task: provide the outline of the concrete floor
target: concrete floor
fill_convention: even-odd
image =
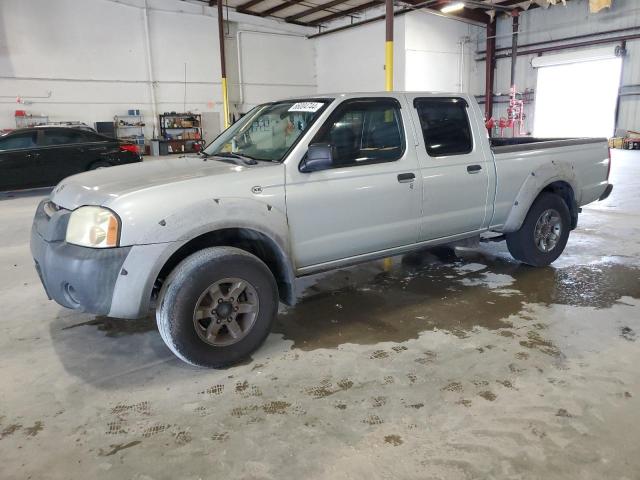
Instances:
[[[519,478],[637,479],[640,474],[640,340],[640,155],[617,151],[612,174],[615,189],[609,200],[586,208],[562,258],[551,268],[530,269],[512,261],[503,243],[488,245],[453,258],[429,253],[396,258],[392,272],[384,273],[380,261],[302,281],[303,301],[280,315],[274,332],[249,363],[220,371],[195,369],[176,360],[161,341],[153,319],[133,322],[74,313],[47,300],[29,258],[28,233],[38,196],[24,196],[0,201],[0,304],[3,312],[0,328],[0,479],[189,479],[212,478],[257,479],[414,479]]]

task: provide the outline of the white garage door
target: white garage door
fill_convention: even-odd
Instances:
[[[540,57],[533,60],[532,65],[538,68],[534,122],[534,135],[538,137],[609,137],[613,135],[615,126],[615,113],[621,73],[622,59],[615,56],[613,47],[588,51]]]

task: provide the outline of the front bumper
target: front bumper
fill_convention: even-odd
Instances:
[[[49,216],[44,209],[45,200],[38,205],[31,232],[31,250],[38,273],[48,297],[65,307],[99,315],[109,315],[117,279],[122,273],[122,267],[132,247],[96,249],[72,245],[64,241],[66,229],[71,211],[60,209]]]

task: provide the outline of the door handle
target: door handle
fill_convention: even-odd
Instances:
[[[467,166],[467,172],[471,174],[474,174],[480,172],[482,168],[481,165],[471,165]]]
[[[409,183],[414,181],[415,179],[415,174],[413,173],[401,173],[403,174],[398,174],[397,178],[399,183]]]
[[[41,155],[38,153],[28,153],[27,156],[27,158],[37,158]]]

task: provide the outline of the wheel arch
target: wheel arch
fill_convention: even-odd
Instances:
[[[576,178],[573,166],[567,163],[555,160],[545,164],[528,175],[517,194],[502,231],[506,233],[517,231],[521,226],[533,203],[543,191],[550,192],[559,195],[566,203],[571,214],[571,229],[576,228],[579,210],[577,205],[575,184]]]
[[[576,201],[574,189],[568,182],[560,180],[561,181],[555,181],[545,186],[538,195],[543,192],[549,192],[560,196],[565,202],[569,210],[571,217],[571,230],[575,229],[577,225],[579,209]]]
[[[288,305],[293,305],[295,301],[295,276],[287,254],[270,236],[256,229],[245,227],[226,227],[199,234],[182,245],[174,252],[169,257],[164,263],[155,279],[152,294],[152,298],[158,293],[164,280],[179,263],[190,255],[205,248],[218,246],[235,247],[254,255],[265,263],[272,273],[277,282],[280,301]]]

